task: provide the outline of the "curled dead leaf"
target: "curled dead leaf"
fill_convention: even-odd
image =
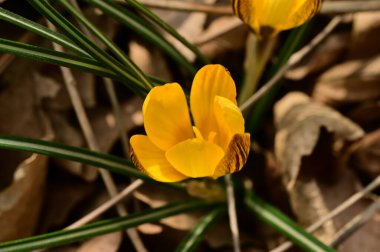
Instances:
[[[346,118],[336,111],[323,105],[312,102],[310,98],[304,94],[299,92],[292,92],[276,103],[274,110],[275,114],[275,120],[277,131],[275,138],[275,152],[278,163],[283,171],[284,177],[284,181],[289,190],[294,186],[300,170],[302,157],[310,155],[315,147],[319,137],[320,130],[323,126],[328,132],[333,132],[336,138],[351,141],[356,140],[364,135],[363,130],[357,125]]]
[[[47,157],[42,155],[32,154],[31,156],[19,164],[14,174],[14,179],[12,184],[4,190],[0,192],[0,226],[3,227],[0,231],[0,241],[2,242],[23,237],[32,235],[35,230],[42,204],[44,187],[47,168]]]
[[[322,217],[328,214],[329,210],[324,200],[324,196],[323,196],[318,184],[314,179],[310,181],[297,181],[291,191],[288,192],[292,209],[294,213],[297,217],[298,222],[303,226],[309,226]],[[315,234],[320,240],[326,243],[331,241],[331,239],[336,232],[336,229],[333,222],[330,220],[325,223]]]
[[[373,100],[380,98],[380,56],[375,56],[375,57],[364,59],[351,60],[338,65],[330,69],[320,76],[314,89],[312,95],[315,100],[326,104],[335,105]]]
[[[3,227],[0,231],[0,241],[6,241],[32,235],[35,231],[38,223],[44,194],[45,181],[47,169],[47,157],[42,155],[11,151],[7,151],[1,150],[2,159],[0,158],[2,167],[0,177],[0,226]],[[41,101],[36,89],[34,74],[41,65],[40,63],[32,64],[28,60],[16,58],[12,62],[1,75],[0,81],[2,88],[0,95],[0,122],[0,132],[3,134],[9,134],[30,137],[38,139],[52,140],[54,135],[51,128],[50,122],[42,110],[40,104]]]

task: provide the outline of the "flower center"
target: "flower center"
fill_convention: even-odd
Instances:
[[[200,140],[205,141],[216,144],[218,145],[217,140],[216,138],[217,134],[215,131],[211,131],[208,135],[206,141],[205,139],[200,131],[197,127],[193,126],[192,129],[193,127],[193,133],[194,131],[195,138]]]

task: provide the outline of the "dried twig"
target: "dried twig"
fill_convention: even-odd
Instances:
[[[232,182],[231,174],[229,174],[225,176],[226,187],[227,191],[228,209],[229,219],[232,236],[234,252],[241,252],[240,245],[239,230],[238,226],[236,209],[236,205],[234,192],[234,188]]]
[[[364,211],[357,215],[350,221],[345,225],[338,231],[330,244],[333,247],[335,247],[342,243],[345,240],[369,220],[374,215],[380,210],[380,199],[378,199],[373,203]]]
[[[218,6],[207,4],[178,0],[173,0],[169,1],[163,0],[139,0],[139,2],[149,7],[153,8],[170,10],[190,12],[201,12],[210,14],[227,15],[232,15],[232,7],[229,5]],[[127,5],[127,2],[124,0],[115,0],[116,2]]]
[[[81,128],[85,137],[87,143],[90,149],[94,151],[100,151],[99,146],[96,140],[95,135],[91,126],[76,86],[77,85],[74,77],[70,69],[65,67],[60,67],[63,76],[64,82],[68,92],[76,114]],[[115,184],[111,175],[107,170],[103,169],[99,169],[99,171],[103,180],[107,190],[110,196],[113,197],[117,195],[117,189]],[[142,252],[147,251],[139,238],[137,231],[134,229],[128,229],[127,232],[137,251]],[[122,204],[115,205],[120,216],[124,216],[128,214],[125,208]],[[53,46],[56,51],[64,52],[63,47],[53,42]],[[55,26],[48,21],[48,26],[52,31],[56,30]]]
[[[341,14],[353,12],[374,11],[380,10],[380,1],[376,0],[364,0],[359,1],[333,1],[325,2],[322,7],[320,12],[324,14]]]
[[[88,214],[64,229],[73,229],[79,227],[88,223],[92,221],[109,209],[114,206],[143,184],[143,180],[136,180],[123,190],[115,196],[110,199]]]
[[[310,43],[292,55],[287,63],[265,84],[258,90],[247,100],[239,107],[243,112],[245,111],[254,104],[269,91],[274,87],[283,76],[286,72],[288,70],[300,61],[328,36],[342,20],[342,16],[335,16],[330,22],[323,31],[318,34]]]
[[[103,78],[106,88],[109,97],[113,108],[119,133],[121,137],[122,143],[126,157],[128,157],[129,153],[127,140],[127,136],[123,126],[124,122],[120,108],[120,107],[112,81],[105,78]],[[107,188],[108,192],[113,199],[117,194],[117,189],[115,184],[110,173],[106,170],[100,169],[100,173]],[[139,236],[135,228],[131,228],[126,230],[127,233],[133,244],[135,248],[138,252],[143,252],[147,251]],[[96,143],[95,136],[90,126],[89,122],[83,108],[83,115],[87,120],[84,121],[84,127],[87,128],[88,135],[86,138],[88,141],[90,148],[94,150],[99,151],[98,143]],[[116,206],[118,214],[121,216],[127,215],[127,211],[124,205],[118,203]],[[90,38],[94,41],[96,41],[94,37],[88,30],[85,26],[80,23],[79,24],[80,29]],[[76,0],[70,0],[70,3],[80,12],[82,12]],[[62,68],[70,72],[72,72],[66,68]],[[142,181],[140,181],[142,185]]]
[[[379,176],[375,179],[363,189],[353,195],[330,212],[330,213],[323,217],[313,224],[306,229],[309,232],[314,232],[326,222],[330,220],[341,213],[368,194],[369,193],[380,186],[380,176]],[[285,251],[291,247],[292,243],[289,241],[282,244],[276,248],[270,251],[273,252],[281,252]]]
[[[110,99],[116,120],[116,125],[119,131],[120,138],[122,143],[122,146],[124,151],[125,157],[129,158],[129,151],[128,138],[124,125],[124,118],[120,108],[120,106],[116,93],[112,80],[103,77],[102,79],[106,88],[107,93]],[[97,41],[90,31],[82,24],[78,23],[79,28],[80,28],[87,37],[91,38],[91,40],[97,42]],[[77,11],[83,15],[83,13],[80,8],[76,0],[69,0],[72,5],[77,9]]]

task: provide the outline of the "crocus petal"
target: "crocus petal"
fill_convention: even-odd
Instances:
[[[236,86],[228,71],[222,65],[207,65],[198,71],[193,81],[190,97],[190,102],[191,110],[196,127],[199,129],[205,139],[207,139],[210,133],[217,130],[217,125],[213,110],[214,110],[214,100],[215,96],[221,96],[226,98],[236,104]]]
[[[176,144],[193,137],[193,133],[187,104],[185,95],[180,85],[176,83],[170,83],[158,87],[154,87],[149,93],[143,104],[143,113],[145,130],[150,140],[158,147],[163,150],[167,150]]]
[[[279,31],[294,28],[304,23],[313,16],[319,10],[322,0],[233,0],[233,6],[235,14],[239,16],[243,21],[252,27],[257,34],[263,35],[263,33],[267,33],[267,35],[273,34]]]
[[[220,147],[215,144],[197,138],[195,139],[190,139],[176,145],[172,148],[166,152],[166,157],[169,162],[175,169],[189,177],[195,178],[200,177],[209,177],[213,175],[217,165],[220,161],[224,155],[224,151]]]
[[[314,16],[318,11],[319,10],[322,3],[322,0],[305,0],[301,1],[299,0],[295,2],[295,3],[291,13],[290,14],[287,22],[281,27],[280,28],[281,30],[285,30],[293,28],[301,25]]]
[[[216,143],[223,148],[227,149],[230,141],[235,134],[244,134],[244,119],[242,114],[238,106],[229,100],[225,98],[220,96],[216,96],[214,102],[214,110],[215,116],[218,126],[218,133],[216,137],[217,138]]]
[[[187,178],[186,176],[180,173],[174,169],[172,165],[168,162],[165,156],[165,152],[158,148],[151,142],[147,136],[141,135],[135,135],[130,138],[131,150],[131,154],[132,160],[136,166],[138,168],[154,179],[158,181],[165,182],[175,182],[183,180]]]
[[[249,154],[250,148],[250,136],[249,132],[244,134],[235,134],[230,142],[225,155],[219,163],[216,168],[214,173],[211,177],[217,178],[224,175],[235,172],[240,171],[246,162]]]

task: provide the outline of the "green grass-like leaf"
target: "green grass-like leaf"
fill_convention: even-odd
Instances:
[[[172,27],[169,25],[149,9],[147,8],[142,4],[135,0],[125,0],[126,2],[137,10],[144,14],[144,15],[156,24],[174,37],[189,49],[201,60],[203,64],[208,64],[210,63],[208,59],[198,50],[198,48],[191,43],[181,35]]]
[[[66,48],[70,50],[83,56],[88,56],[88,54],[75,44],[69,39],[65,36],[59,33],[55,32],[40,24],[33,21],[27,19],[12,12],[0,7],[0,19],[30,31],[41,36]]]
[[[336,251],[330,247],[319,241],[319,240],[299,226],[293,221],[285,215],[280,211],[264,201],[257,196],[252,193],[252,192],[248,190],[246,191],[245,202],[246,206],[260,219],[266,223],[291,240],[295,244],[306,251],[321,252],[331,252]]]
[[[53,142],[14,136],[0,136],[0,148],[5,149],[31,152],[64,159],[71,160],[107,169],[109,171],[124,175],[142,179],[151,182],[155,182],[136,169],[131,162],[125,159],[110,155],[92,151],[84,148],[79,148]]]
[[[105,13],[111,16],[122,24],[134,31],[144,38],[151,42],[156,46],[160,48],[170,57],[181,66],[192,76],[196,73],[196,68],[186,60],[180,52],[164,38],[161,34],[154,30],[152,26],[143,19],[132,12],[126,9],[115,3],[111,0],[84,0],[87,2],[95,6],[100,9]]]
[[[0,252],[14,252],[29,251],[43,248],[47,248],[70,243],[95,236],[109,233],[137,226],[144,223],[159,221],[161,219],[181,213],[193,210],[197,210],[215,205],[215,203],[211,203],[203,200],[191,200],[189,201],[176,203],[172,203],[163,207],[147,210],[132,214],[126,217],[121,217],[109,220],[106,220],[84,226],[76,229],[59,231],[13,241],[2,243],[0,243]]]
[[[190,252],[195,250],[201,241],[202,242],[204,239],[204,237],[215,222],[225,215],[227,211],[225,207],[220,207],[215,209],[208,214],[200,220],[192,230],[187,234],[178,247],[177,246],[176,252]]]
[[[133,75],[139,79],[144,83],[146,88],[149,89],[153,87],[148,78],[130,59],[113,41],[108,38],[94,25],[74,6],[70,4],[67,0],[58,0],[58,2],[64,6],[66,10],[80,22],[94,35],[105,45],[106,45],[113,54],[128,68]]]
[[[123,83],[133,91],[139,94],[139,90],[142,88],[148,91],[145,87],[144,83],[138,80],[133,83],[129,83],[131,78],[134,78],[126,69],[124,65],[108,54],[96,45],[91,39],[86,37],[84,34],[65,18],[46,1],[44,0],[28,0],[29,3],[46,18],[48,19],[55,25],[68,37],[79,46],[100,63],[104,66],[112,70],[119,76],[119,80]]]
[[[118,80],[118,76],[111,70],[102,66],[95,60],[91,58],[73,55],[66,53],[58,52],[53,50],[14,41],[0,38],[0,52],[13,54],[14,55],[31,59],[38,61],[44,62],[77,69],[82,70],[88,72],[94,73],[101,76],[108,77]],[[138,81],[133,77],[130,81],[133,82]]]

